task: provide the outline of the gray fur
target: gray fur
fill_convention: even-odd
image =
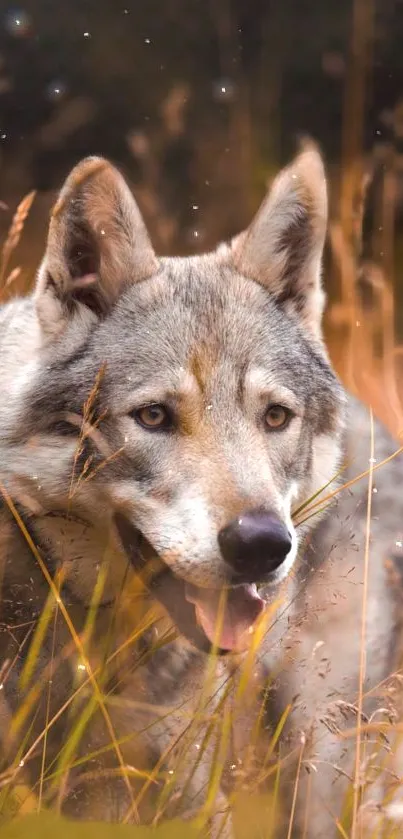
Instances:
[[[283,566],[267,581],[268,614],[279,600],[259,652],[254,678],[256,699],[267,690],[267,705],[259,740],[263,754],[286,703],[293,707],[279,749],[285,760],[283,800],[285,824],[289,815],[301,733],[306,737],[293,836],[302,835],[308,782],[312,797],[306,837],[330,837],[354,766],[354,741],[341,741],[336,729],[355,725],[359,677],[367,489],[367,478],[340,492],[335,503],[295,528],[290,515],[312,496],[323,498],[340,483],[368,469],[371,449],[370,420],[366,409],[346,395],[331,368],[321,337],[322,292],[319,269],[326,223],[326,193],[323,166],[315,149],[307,149],[277,180],[255,222],[230,245],[201,257],[156,260],[137,207],[118,173],[105,161],[84,161],[70,177],[53,214],[46,253],[33,297],[10,303],[0,311],[0,458],[0,482],[13,501],[52,576],[62,565],[65,577],[62,595],[79,633],[84,628],[100,567],[107,571],[88,656],[94,668],[132,634],[153,598],[166,605],[168,575],[139,598],[136,579],[114,524],[116,512],[141,533],[147,557],[172,573],[169,578],[216,590],[231,583],[216,540],[220,529],[245,510],[270,509],[292,530],[293,546]],[[155,636],[169,626],[164,608],[158,624],[105,669],[112,696],[109,711],[125,764],[150,770],[165,751],[164,770],[175,767],[174,783],[183,815],[202,804],[213,756],[213,740],[197,764],[191,784],[184,782],[195,761],[191,750],[203,739],[206,724],[187,730],[202,690],[207,657],[181,637],[154,652]],[[403,461],[400,455],[374,475],[367,617],[366,692],[382,682],[395,668],[400,601],[385,561],[401,559]],[[0,509],[1,662],[6,661],[4,717],[21,702],[27,690],[18,682],[34,627],[48,596],[48,586],[5,501]],[[69,654],[71,639],[60,611],[43,641],[33,677],[45,686],[51,677],[50,714],[54,714],[70,695],[77,675],[77,658]],[[78,773],[69,773],[65,809],[77,817],[123,818],[130,803],[125,782],[84,782]],[[246,761],[256,710],[236,703],[238,657],[217,660],[215,682],[206,701],[210,717],[231,679],[234,699],[233,739],[236,761]],[[148,403],[167,403],[177,419],[174,433],[149,433],[137,424],[132,412]],[[286,404],[295,416],[285,430],[268,433],[262,420],[268,403]],[[91,718],[79,750],[84,754],[111,741],[100,713]],[[48,735],[49,761],[65,741],[72,719],[64,714]],[[32,708],[31,742],[43,729],[46,712],[46,690]],[[396,444],[375,424],[375,457],[378,461],[394,452]],[[12,761],[16,746],[5,723],[2,738],[5,765]],[[364,704],[368,714],[387,702],[384,691]],[[92,762],[95,769],[113,766],[114,750]],[[40,749],[28,767],[32,778],[40,769]],[[145,819],[155,816],[153,795],[141,815]],[[175,756],[188,737],[189,745],[179,768]]]

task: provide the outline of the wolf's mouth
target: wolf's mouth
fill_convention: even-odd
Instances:
[[[122,514],[116,514],[115,521],[124,549],[136,573],[140,574],[154,597],[159,600],[168,613],[178,629],[194,646],[205,652],[210,652],[213,646],[218,654],[224,654],[230,651],[240,651],[245,648],[248,637],[265,606],[265,602],[258,592],[255,584],[243,584],[223,590],[202,588],[186,582],[174,574],[158,555],[142,534]],[[147,568],[152,562],[154,574],[148,578]]]

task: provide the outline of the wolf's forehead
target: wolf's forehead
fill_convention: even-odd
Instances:
[[[158,276],[130,289],[101,328],[97,338],[98,361],[106,350],[109,374],[115,383],[119,381],[130,387],[164,386],[175,391],[190,376],[198,391],[204,393],[217,384],[223,385],[223,375],[231,392],[238,384],[252,391],[270,389],[273,383],[295,388],[300,382],[310,354],[302,351],[302,338],[299,331],[271,300],[269,294],[251,281],[206,260],[195,260],[179,260],[180,271],[175,260],[169,261]]]
[[[118,331],[122,340],[147,340],[147,335],[158,342],[168,340],[177,351],[179,344],[187,349],[196,341],[215,351],[224,350],[229,346],[234,353],[239,348],[243,350],[257,348],[262,339],[269,341],[281,332],[287,319],[275,305],[268,292],[254,282],[219,264],[209,255],[205,257],[163,260],[160,273],[151,279],[130,288],[117,307],[110,328]]]

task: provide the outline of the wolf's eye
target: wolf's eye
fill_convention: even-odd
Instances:
[[[169,430],[172,426],[172,419],[170,414],[164,406],[160,404],[149,404],[133,412],[134,419],[143,427],[148,430]]]
[[[269,407],[265,415],[265,421],[266,425],[269,430],[282,430],[288,425],[292,417],[292,412],[287,408],[281,405],[275,404]]]

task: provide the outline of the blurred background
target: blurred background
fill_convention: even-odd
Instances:
[[[335,365],[348,384],[373,405],[397,434],[403,429],[403,357],[398,345],[403,336],[403,0],[108,0],[32,0],[16,6],[0,0],[0,235],[3,242],[2,299],[30,287],[43,247],[49,208],[68,170],[85,154],[104,154],[120,166],[129,180],[160,253],[201,252],[240,230],[250,220],[276,170],[294,154],[302,138],[311,137],[321,146],[327,163],[331,193],[331,220],[326,258],[326,285],[330,299],[326,328]],[[31,196],[14,217],[19,203],[33,190],[37,191],[31,207]],[[13,238],[8,233],[14,216]]]

